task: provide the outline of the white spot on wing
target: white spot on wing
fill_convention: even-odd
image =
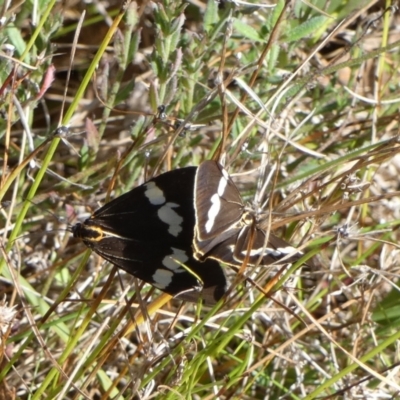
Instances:
[[[302,254],[304,253],[300,252],[295,248],[291,246],[286,246],[288,247],[280,247],[276,249],[266,247],[266,248],[253,249],[249,252],[249,256],[256,256],[262,254],[265,256],[284,257],[282,256],[293,254]],[[247,255],[247,250],[243,250],[240,254]],[[233,253],[234,249],[234,246],[229,246],[230,249]]]
[[[146,188],[145,195],[149,200],[151,204],[155,205],[159,205],[164,204],[166,200],[163,191],[154,183],[156,182],[147,182],[149,183],[145,184]]]
[[[223,177],[220,179],[217,190],[217,193],[212,196],[210,200],[211,200],[212,205],[208,212],[208,219],[205,225],[206,232],[209,233],[213,227],[217,216],[220,210],[221,206],[221,202],[220,197],[222,197],[228,184],[229,176],[225,170],[222,170]]]
[[[170,271],[162,269],[157,269],[153,275],[152,278],[154,282],[153,285],[158,288],[160,289],[164,289],[169,286],[172,281],[172,280],[174,273]]]
[[[218,185],[218,189],[217,192],[220,197],[223,195],[228,183],[227,176],[225,176],[226,173],[227,175],[226,171],[223,170],[223,172],[225,172],[224,177],[220,179],[220,181]]]
[[[275,250],[283,254],[287,254],[285,255],[296,253],[302,254],[304,253],[300,252],[295,248],[291,246],[288,246],[284,247],[279,247]]]
[[[177,249],[172,247],[172,254],[167,256],[163,258],[162,264],[167,268],[175,272],[175,273],[184,272],[185,270],[182,266],[181,264],[185,264],[188,260],[189,258],[186,253],[186,252],[180,249]]]
[[[210,198],[212,205],[208,212],[208,219],[205,225],[206,232],[209,233],[214,225],[215,219],[219,212],[221,207],[221,203],[219,194],[215,194]]]
[[[168,202],[158,210],[158,216],[165,224],[169,225],[168,230],[169,233],[174,236],[177,237],[182,230],[182,225],[183,219],[177,212],[172,209],[176,207],[179,207],[179,205],[175,203]]]

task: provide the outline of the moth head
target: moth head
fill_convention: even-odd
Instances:
[[[82,223],[78,223],[73,226],[71,230],[73,234],[74,237],[77,238],[84,240],[87,242],[98,242],[102,240],[104,236],[104,232],[103,231],[100,227],[89,225],[88,220],[86,220],[86,221]]]

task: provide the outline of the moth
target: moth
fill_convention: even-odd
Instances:
[[[223,296],[227,289],[227,281],[223,270],[217,261],[211,259],[197,260],[193,253],[193,245],[195,222],[194,197],[194,185],[197,167],[186,167],[161,174],[128,192],[116,198],[94,212],[92,216],[81,223],[76,224],[72,229],[74,237],[81,239],[85,245],[106,260],[130,274],[173,296],[189,301],[196,301],[200,298],[208,304],[213,304]]]

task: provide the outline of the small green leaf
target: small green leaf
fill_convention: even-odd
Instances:
[[[265,41],[254,28],[246,24],[235,18],[233,20],[233,24],[234,30],[244,37],[253,41],[265,42],[263,41]]]
[[[162,4],[158,3],[155,5],[154,12],[154,16],[156,24],[162,33],[162,35],[161,36],[170,34],[169,33],[170,21],[168,16]]]
[[[132,26],[132,27],[136,25],[138,23],[139,19],[139,17],[137,11],[137,7],[131,4],[128,8],[127,6],[127,11],[125,15],[126,24]]]
[[[19,56],[20,55],[25,51],[26,45],[21,35],[21,31],[17,29],[14,27],[9,26],[8,28],[7,26],[7,36],[10,43],[15,46],[16,52]],[[24,61],[29,64],[30,56],[29,54],[25,57],[27,57]]]
[[[178,29],[172,32],[171,33],[169,40],[169,54],[173,53],[176,49],[181,37],[181,29]],[[184,20],[183,18],[182,21]]]
[[[269,71],[273,71],[275,69],[279,55],[280,51],[280,46],[276,44],[271,45],[271,49],[268,56],[268,69]]]
[[[82,170],[86,168],[89,158],[89,148],[85,140],[85,143],[82,145],[79,154],[80,152],[79,166],[81,171]]]
[[[289,42],[297,41],[313,34],[325,25],[328,20],[328,18],[324,16],[317,16],[306,21],[300,25],[288,31],[290,33],[286,37],[285,41],[291,43]]]
[[[134,58],[137,53],[141,39],[141,28],[139,31],[134,34],[129,46],[127,58],[127,64],[132,63],[134,59]]]
[[[214,25],[218,22],[219,17],[218,16],[218,5],[217,1],[213,0],[208,0],[206,9],[204,17],[204,29],[208,34]]]
[[[232,17],[231,16],[232,13],[230,8],[227,8],[223,14],[219,15],[218,19],[215,23],[210,25],[208,34],[209,38],[208,38],[210,43],[215,41],[217,36],[221,30],[226,29],[226,25],[228,20],[230,21]]]
[[[177,31],[179,32],[179,34],[181,33],[183,25],[186,19],[184,14],[182,13],[171,22],[170,29],[170,34],[171,34]]]
[[[159,98],[156,87],[153,83],[150,84],[149,95],[149,99],[151,106],[152,110],[155,111],[159,105]]]

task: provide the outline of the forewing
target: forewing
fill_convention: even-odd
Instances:
[[[120,236],[141,242],[180,243],[191,243],[193,238],[194,224],[195,219],[193,207],[193,191],[196,167],[188,167],[171,171],[158,176],[111,201],[94,213],[89,220],[94,221],[96,225],[112,233],[116,233]]]
[[[194,193],[196,218],[196,240],[201,241],[210,239],[219,236],[223,233],[236,226],[240,222],[244,206],[239,192],[235,185],[227,173],[220,164],[215,161],[204,161],[198,168],[196,176]]]

